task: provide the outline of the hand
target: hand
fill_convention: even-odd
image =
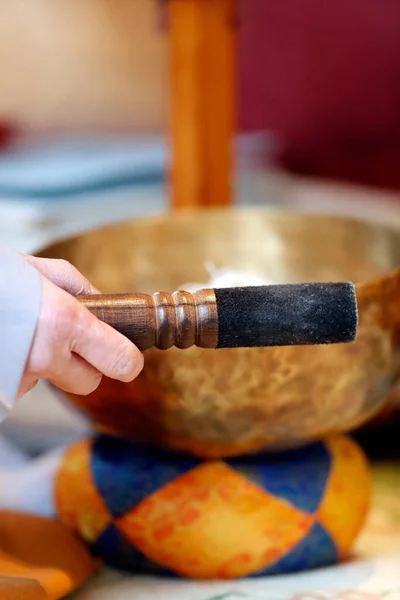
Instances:
[[[96,318],[73,297],[82,294],[99,293],[83,275],[67,262],[62,260],[44,259],[23,255],[41,274],[42,282],[42,297],[38,324],[20,388],[20,396],[34,387],[39,379],[46,379],[66,392],[83,395],[93,392],[99,385],[103,375],[125,382],[132,381],[139,373],[143,366],[143,355],[127,338]]]

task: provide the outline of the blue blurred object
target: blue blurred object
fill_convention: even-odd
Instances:
[[[167,160],[167,143],[161,138],[114,137],[87,139],[69,139],[41,142],[34,145],[10,147],[0,154],[0,197],[56,200],[62,197],[80,194],[85,194],[135,185],[144,185],[164,182]]]
[[[20,141],[0,153],[0,238],[2,243],[16,250],[32,253],[51,240],[127,219],[139,217],[164,210],[167,196],[165,188],[166,184],[167,147],[164,139],[156,137],[136,138],[109,136],[104,137],[51,140]]]

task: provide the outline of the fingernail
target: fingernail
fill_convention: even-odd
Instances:
[[[86,295],[86,294],[90,295],[101,294],[101,292],[96,288],[90,284],[89,285],[89,286],[85,288],[85,287],[83,284],[77,293],[76,292],[76,296],[79,296],[83,294]]]

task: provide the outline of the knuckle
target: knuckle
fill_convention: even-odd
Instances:
[[[60,269],[63,274],[63,278],[65,282],[65,289],[68,291],[72,290],[74,286],[74,281],[76,281],[77,275],[77,271],[75,267],[68,261],[64,259],[60,259]]]
[[[65,284],[65,290],[75,295],[80,295],[83,291],[91,288],[89,281],[85,278],[75,266],[65,259],[60,259],[62,266],[62,270],[64,274]]]
[[[69,315],[67,317],[69,325],[69,335],[70,349],[76,351],[79,355],[82,350],[82,345],[86,346],[94,339],[93,328],[96,327],[97,323],[93,322],[92,315],[74,299],[73,300]]]
[[[71,326],[77,322],[78,318],[78,312],[76,307],[73,302],[65,302],[60,309],[56,311],[55,317],[55,321],[54,325],[57,330],[63,333],[69,334],[71,331]]]
[[[69,272],[74,271],[75,268],[74,267],[68,260],[64,259],[57,259],[59,264],[65,271]]]
[[[71,282],[73,278],[75,272],[75,268],[70,262],[65,259],[58,259],[58,263],[60,271],[63,275],[63,277],[67,280],[65,281]]]
[[[81,330],[78,307],[75,306],[74,302],[63,302],[61,306],[55,311],[53,324],[54,332],[54,338],[57,343],[67,343],[69,347],[71,346]]]

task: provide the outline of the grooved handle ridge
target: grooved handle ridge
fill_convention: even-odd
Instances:
[[[179,290],[171,294],[167,292],[157,292],[152,295],[135,293],[131,294],[114,294],[82,296],[77,299],[98,318],[123,334],[142,350],[154,347],[161,350],[165,350],[174,347],[181,349],[187,349],[193,346],[204,348],[216,348],[218,343],[218,319],[215,295],[214,290],[204,289],[194,293]]]

